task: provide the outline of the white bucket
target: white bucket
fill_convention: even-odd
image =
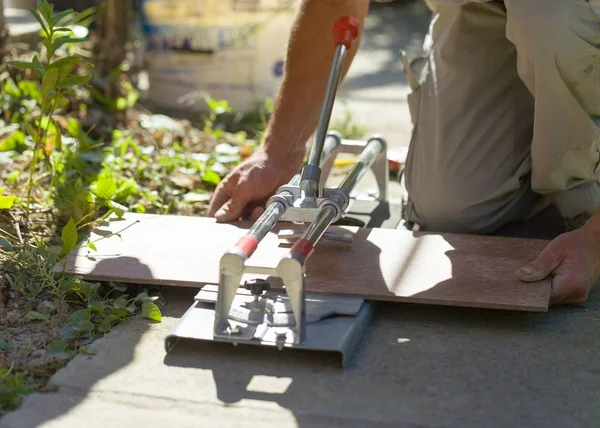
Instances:
[[[158,106],[206,112],[205,94],[214,99],[226,99],[236,111],[248,111],[264,103],[265,99],[274,97],[280,85],[288,39],[299,1],[289,0],[140,0],[143,17],[142,24],[147,39],[145,56],[149,82],[149,100]]]

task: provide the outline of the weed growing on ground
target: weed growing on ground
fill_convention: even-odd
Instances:
[[[18,407],[26,394],[43,389],[48,378],[71,358],[79,353],[94,355],[94,341],[128,318],[143,317],[155,322],[161,322],[164,301],[159,294],[125,284],[96,282],[61,274],[65,257],[79,244],[94,252],[98,241],[89,241],[88,232],[100,222],[127,212],[204,215],[211,193],[228,171],[249,155],[259,143],[265,120],[263,111],[258,114],[260,121],[234,114],[226,101],[207,99],[210,116],[199,129],[188,122],[150,113],[137,106],[138,93],[126,78],[121,81],[123,92],[114,100],[105,98],[93,83],[103,76],[95,76],[89,40],[74,37],[73,25],[89,24],[94,19],[94,8],[80,14],[70,11],[55,12],[48,0],[38,0],[37,7],[30,11],[41,26],[42,43],[36,52],[28,51],[0,67],[0,413]],[[222,120],[229,114],[228,123]]]

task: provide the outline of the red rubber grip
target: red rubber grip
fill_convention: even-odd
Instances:
[[[312,252],[314,248],[310,241],[304,239],[300,239],[294,243],[290,250],[291,252],[298,256],[304,261],[306,261]]]
[[[256,249],[258,245],[258,240],[255,236],[251,235],[245,235],[236,243],[235,247],[239,250],[243,252],[248,258],[253,254]]]
[[[358,21],[354,18],[350,16],[342,16],[336,20],[333,27],[334,47],[337,47],[337,45],[342,44],[349,50],[353,42],[357,39],[359,32],[359,25]]]

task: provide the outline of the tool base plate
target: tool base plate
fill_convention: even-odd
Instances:
[[[339,353],[341,357],[342,367],[346,366],[350,360],[372,318],[374,309],[373,302],[363,301],[358,311],[354,315],[345,314],[328,317],[317,322],[306,324],[306,332],[304,341],[298,345],[286,343],[282,349],[295,349]],[[254,345],[271,347],[277,350],[277,342],[270,340],[241,340],[236,342],[215,338],[213,334],[215,312],[214,303],[197,299],[193,305],[188,309],[179,322],[166,338],[165,343],[166,352],[170,351],[180,339],[219,342],[231,344]],[[318,297],[323,300],[323,295]]]

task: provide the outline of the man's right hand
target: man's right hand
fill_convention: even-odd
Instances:
[[[264,205],[270,196],[274,194],[280,186],[287,183],[300,169],[303,157],[295,155],[282,158],[269,154],[261,147],[254,152],[249,158],[238,165],[225,177],[217,187],[209,205],[208,216],[213,217],[220,222],[229,222],[245,218],[256,220],[264,210]]]

